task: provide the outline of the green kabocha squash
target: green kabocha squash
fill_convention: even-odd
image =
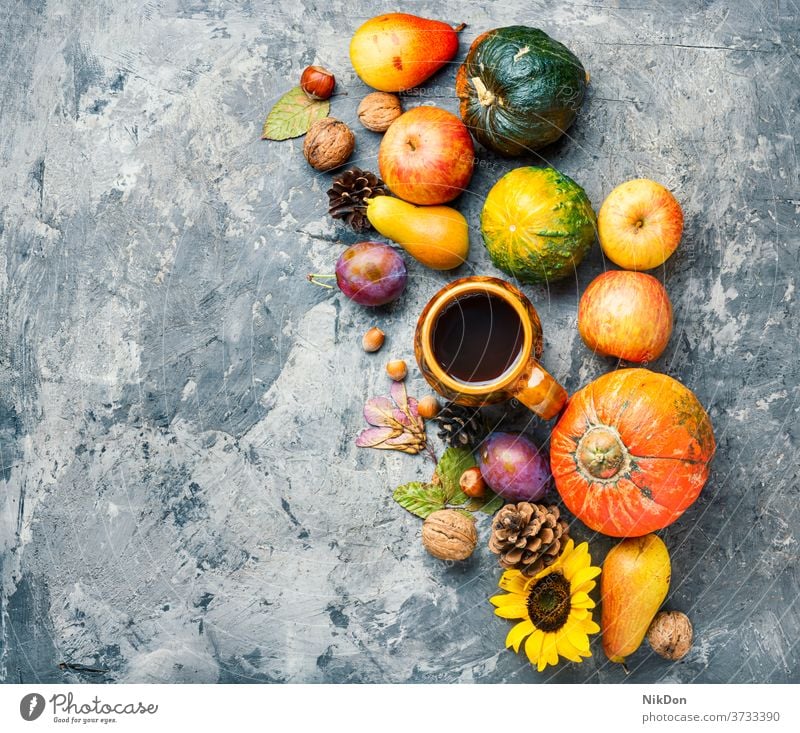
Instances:
[[[555,142],[572,124],[582,103],[587,83],[587,74],[579,59],[565,46],[538,29],[521,26],[510,26],[489,31],[476,38],[457,74],[456,93],[460,100],[460,113],[464,122],[478,141],[487,148],[506,156],[516,156]]]
[[[522,167],[511,170],[496,183],[487,195],[481,216],[481,231],[486,248],[495,266],[524,282],[538,283],[551,281],[570,275],[591,247],[596,233],[596,217],[585,191],[571,179],[553,168]]]

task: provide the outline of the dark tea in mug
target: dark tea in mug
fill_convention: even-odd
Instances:
[[[453,378],[462,382],[473,383],[491,382],[499,378],[515,364],[524,344],[524,332],[517,311],[504,299],[487,292],[474,292],[458,297],[446,306],[435,321],[431,336],[433,354],[442,369]]]

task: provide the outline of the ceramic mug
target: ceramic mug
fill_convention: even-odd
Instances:
[[[527,298],[513,285],[497,278],[474,276],[460,279],[448,284],[435,294],[422,311],[417,324],[414,343],[416,360],[424,377],[437,392],[448,399],[462,405],[479,406],[500,402],[515,398],[543,419],[550,419],[560,412],[567,399],[567,392],[538,362],[543,348],[541,323],[536,310]],[[484,295],[501,299],[510,309],[504,308],[505,315],[519,320],[514,345],[519,344],[518,352],[509,356],[510,363],[500,374],[487,379],[470,379],[463,376],[464,364],[460,364],[462,375],[455,375],[452,368],[444,367],[435,350],[437,324],[450,307],[458,308],[459,299],[476,295]],[[461,336],[464,343],[471,338],[466,306],[462,312],[463,324]],[[468,350],[472,353],[480,352],[483,359],[492,343],[479,344],[471,343]],[[481,373],[481,364],[476,362],[469,375]],[[472,334],[473,340],[481,329],[476,327]]]

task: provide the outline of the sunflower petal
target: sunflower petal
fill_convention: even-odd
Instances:
[[[501,618],[512,619],[524,619],[528,618],[527,607],[525,603],[519,600],[516,604],[510,604],[499,607],[495,609],[495,614]]]
[[[516,593],[520,594],[524,592],[526,584],[528,579],[520,572],[516,570],[509,570],[504,572],[499,581],[499,587],[511,593]]]
[[[528,638],[525,645],[525,651],[529,660],[532,665],[538,665],[541,659],[542,645],[544,637],[544,632],[539,629],[535,629],[533,633]]]
[[[573,587],[581,585],[587,581],[589,581],[601,574],[601,567],[589,566],[588,567],[582,568],[577,571],[570,580],[573,586]]]
[[[509,647],[513,648],[514,652],[518,652],[521,644],[524,639],[534,631],[534,626],[528,619],[515,625],[509,632],[506,638],[505,644],[507,648]]]
[[[573,594],[582,592],[587,593],[591,592],[596,586],[596,581],[588,581],[578,585],[573,585],[571,586]]]
[[[509,605],[516,603],[524,602],[524,598],[518,594],[508,593],[506,594],[499,594],[490,598],[489,600],[494,606],[500,607]]]
[[[588,542],[584,541],[575,547],[575,551],[588,555],[589,553],[589,546]]]
[[[591,614],[589,609],[579,608],[573,607],[570,613],[570,620],[583,621],[587,619],[591,620]]]
[[[561,558],[567,557],[573,550],[575,546],[574,540],[570,538],[566,544],[561,554]]]
[[[586,592],[582,592],[572,594],[570,601],[572,608],[576,608],[591,609],[595,607],[595,603]]]
[[[542,653],[546,660],[546,664],[553,665],[557,665],[559,660],[555,633],[546,633],[542,645]]]
[[[575,647],[570,641],[567,633],[567,629],[563,628],[557,632],[556,637],[557,652],[560,655],[571,661],[579,663],[582,661],[580,650]]]
[[[600,629],[599,625],[592,620],[590,615],[589,620],[583,621],[582,627],[587,634],[592,634],[599,633]]]
[[[584,654],[589,653],[590,644],[588,635],[583,629],[581,625],[569,622],[565,628],[567,637],[572,646],[578,650],[579,652]]]
[[[563,568],[563,573],[568,580],[572,580],[573,576],[580,570],[590,565],[591,558],[588,552],[588,543],[582,543],[567,557],[565,557]]]

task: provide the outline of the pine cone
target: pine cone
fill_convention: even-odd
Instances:
[[[336,219],[343,219],[355,232],[362,232],[370,229],[371,225],[366,216],[366,199],[379,195],[387,195],[388,192],[382,180],[373,173],[355,167],[345,171],[334,178],[332,187],[328,190],[329,204],[329,214]]]
[[[499,561],[503,568],[516,568],[529,578],[554,563],[569,538],[569,528],[567,522],[560,518],[559,507],[521,502],[516,504],[507,504],[500,509],[493,520],[489,549],[500,556]]]
[[[478,408],[462,406],[449,401],[440,411],[435,419],[439,426],[438,436],[449,445],[455,447],[476,447],[486,435],[487,429],[482,414]]]

